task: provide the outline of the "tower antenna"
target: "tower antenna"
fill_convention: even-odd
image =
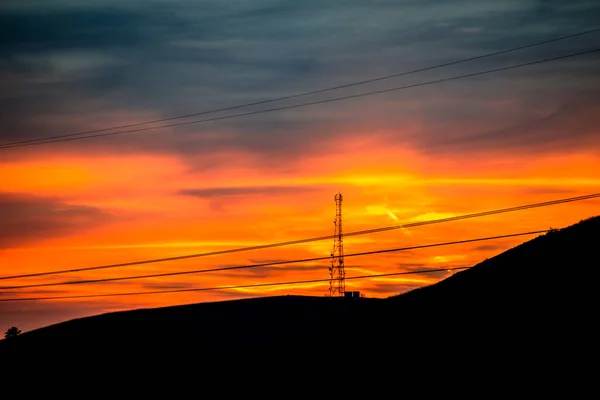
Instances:
[[[343,245],[342,222],[342,202],[343,198],[341,193],[335,194],[336,214],[334,222],[334,239],[333,250],[331,254],[330,281],[329,296],[331,297],[335,295],[344,296],[345,290],[345,279],[344,256]]]

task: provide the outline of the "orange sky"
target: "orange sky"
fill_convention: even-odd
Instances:
[[[583,0],[564,2],[482,0],[374,2],[272,1],[263,0],[220,2],[149,0],[142,3],[117,0],[8,1],[0,4],[0,276],[85,267],[197,253],[334,234],[335,193],[343,193],[344,230],[353,231],[478,212],[600,192],[600,58],[598,54],[600,3]],[[9,290],[1,287],[190,270],[330,255],[333,242],[325,241],[256,251],[51,276],[0,281],[0,298],[105,294],[328,278],[328,262],[102,283]],[[345,253],[427,244],[567,226],[600,213],[600,199],[347,238]],[[328,283],[295,286],[49,301],[0,302],[0,330],[13,325],[25,331],[68,319],[117,310],[280,294],[327,295]],[[504,239],[346,259],[347,276],[473,265],[531,237]],[[133,124],[154,120],[186,123],[175,127],[36,146],[3,148],[2,144]],[[448,272],[348,281],[347,288],[375,297],[393,295],[443,279]],[[190,124],[191,120],[215,117],[211,122]],[[329,101],[338,96],[351,96],[343,101]],[[238,112],[253,114],[226,118]]]
[[[333,233],[334,195],[339,189],[344,195],[343,211],[344,229],[350,231],[445,217],[593,193],[600,187],[600,158],[590,153],[542,157],[531,161],[525,158],[463,163],[455,158],[427,158],[407,148],[394,148],[371,140],[340,147],[338,153],[304,157],[295,167],[293,174],[243,165],[245,159],[241,153],[237,163],[215,166],[208,174],[189,169],[175,157],[146,155],[66,157],[36,152],[0,165],[0,185],[3,191],[64,200],[64,204],[99,208],[109,216],[83,222],[73,233],[29,240],[0,251],[1,275],[90,266],[172,256],[327,235]],[[462,221],[346,238],[344,252],[349,253],[498,235],[566,226],[598,213],[599,200],[586,201]],[[238,298],[248,296],[286,294],[326,295],[328,283],[293,286],[59,301],[1,303],[0,325],[18,325],[26,329],[77,316],[116,310]],[[4,291],[3,297],[26,297],[107,293],[231,285],[328,278],[327,261],[317,263],[114,282]],[[431,268],[469,266],[533,237],[521,237],[346,259],[347,276]],[[30,284],[187,270],[330,255],[332,244],[329,240],[301,245],[169,262],[53,276],[2,281],[3,285]],[[346,287],[374,297],[389,296],[448,277],[447,272],[349,281]],[[237,192],[202,197],[180,194],[182,188],[205,190],[224,187],[237,188]],[[34,312],[49,306],[54,312]],[[358,145],[365,156],[355,157]]]

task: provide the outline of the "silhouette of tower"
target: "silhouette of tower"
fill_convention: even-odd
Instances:
[[[336,210],[336,216],[334,222],[334,241],[333,250],[331,254],[331,267],[329,268],[330,276],[330,282],[329,295],[333,297],[336,293],[339,296],[344,296],[345,288],[345,279],[344,256],[343,246],[342,225],[342,197],[341,193],[335,194]]]

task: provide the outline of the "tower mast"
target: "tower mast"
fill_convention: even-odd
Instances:
[[[344,256],[343,245],[342,222],[342,202],[343,198],[341,193],[335,194],[336,214],[334,222],[334,241],[333,250],[331,254],[330,281],[329,295],[332,296],[336,295],[340,296],[344,296],[345,288],[345,279]]]

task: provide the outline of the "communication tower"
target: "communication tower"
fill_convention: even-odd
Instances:
[[[345,290],[345,279],[344,256],[343,246],[342,223],[342,193],[335,194],[336,214],[334,222],[334,239],[333,250],[331,254],[331,267],[329,268],[330,276],[329,296],[344,296]]]

